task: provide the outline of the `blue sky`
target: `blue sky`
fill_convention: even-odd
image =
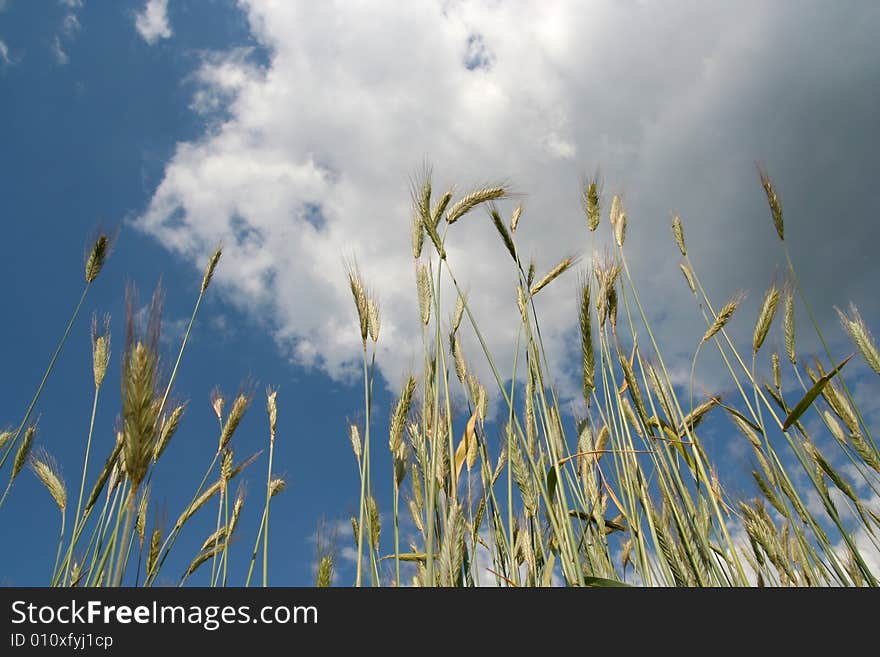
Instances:
[[[867,3],[760,2],[731,5],[623,3],[446,2],[345,4],[242,0],[121,2],[6,0],[0,3],[0,186],[3,213],[0,288],[4,305],[0,423],[17,424],[81,291],[83,254],[98,229],[118,231],[112,255],[90,294],[37,410],[40,442],[60,461],[70,487],[77,483],[91,404],[89,321],[92,313],[111,313],[114,350],[97,417],[96,454],[110,443],[117,412],[125,285],[135,283],[145,304],[160,279],[165,291],[165,356],[171,361],[200,286],[203,265],[219,241],[225,253],[198,320],[175,387],[176,399],[190,401],[185,420],[155,476],[155,501],[175,518],[214,450],[217,430],[208,395],[216,385],[230,398],[246,388],[255,398],[235,441],[238,456],[263,448],[266,442],[265,388],[278,387],[279,435],[275,464],[290,486],[273,504],[271,584],[311,584],[315,528],[321,516],[342,527],[357,504],[358,484],[345,426],[362,412],[358,331],[342,262],[353,256],[382,303],[383,326],[376,414],[384,423],[395,391],[420,354],[409,247],[410,181],[426,160],[434,166],[436,190],[509,180],[525,207],[520,234],[544,271],[570,251],[589,255],[578,199],[581,178],[599,169],[606,193],[623,193],[631,221],[629,242],[644,297],[660,301],[652,312],[678,371],[685,375],[701,331],[699,316],[683,286],[668,227],[670,211],[680,214],[709,290],[720,301],[739,288],[751,291],[744,312],[752,318],[767,282],[784,271],[753,162],[764,162],[782,193],[794,257],[824,325],[839,332],[832,306],[856,302],[870,325],[878,326],[878,197],[872,193],[878,162],[880,88],[879,11]],[[31,475],[21,477],[0,513],[7,538],[0,548],[0,583],[21,585],[45,583],[54,557],[57,513]],[[509,278],[498,274],[503,257],[489,222],[469,221],[448,245],[503,363],[511,357],[516,325]],[[573,276],[547,291],[543,308],[549,353],[563,391],[577,390],[570,354],[576,318]],[[245,569],[260,511],[257,500],[266,464],[261,458],[248,474],[251,497],[233,564]],[[182,572],[213,523],[207,516],[179,542],[169,573]],[[705,355],[699,382],[712,388],[712,355]],[[376,481],[388,481],[381,458]]]
[[[4,305],[17,320],[3,323],[4,371],[16,374],[2,379],[4,425],[19,422],[81,292],[83,256],[99,228],[119,232],[110,259],[90,293],[38,406],[38,442],[56,456],[75,498],[91,407],[90,317],[111,313],[113,355],[98,410],[92,471],[95,475],[109,447],[119,406],[119,359],[124,341],[124,299],[126,283],[135,283],[143,306],[161,279],[165,293],[163,354],[168,372],[201,283],[202,267],[170,256],[155,241],[135,231],[129,222],[147,203],[177,142],[198,137],[204,126],[188,109],[192,93],[186,82],[204,49],[254,45],[241,12],[227,3],[195,3],[174,13],[174,29],[182,47],[148,46],[134,28],[135,5],[86,3],[74,11],[81,28],[62,42],[69,61],[60,65],[50,46],[70,8],[52,3],[10,3],[0,17],[0,33],[12,59],[0,72],[2,102],[2,186],[4,202],[2,279]],[[272,568],[274,584],[310,583],[314,546],[309,539],[322,515],[333,521],[346,516],[357,503],[356,471],[346,437],[346,415],[356,418],[361,400],[359,389],[335,383],[323,374],[294,367],[279,352],[259,320],[208,294],[181,366],[174,398],[189,402],[184,422],[155,478],[156,501],[173,523],[211,459],[218,435],[209,396],[215,385],[231,400],[240,390],[251,390],[255,397],[236,438],[236,453],[242,457],[267,446],[265,387],[276,386],[280,403],[276,472],[289,478],[290,490],[274,499],[273,544],[279,550]],[[3,542],[2,557],[17,565],[0,574],[4,584],[30,585],[46,583],[53,561],[58,511],[28,471],[18,481],[4,508],[4,534],[28,538]],[[267,462],[264,456],[248,475],[252,512],[235,563],[246,567],[262,504],[258,501]],[[206,515],[168,571],[179,576],[213,522]]]

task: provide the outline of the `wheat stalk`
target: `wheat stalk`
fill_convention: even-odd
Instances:
[[[733,297],[724,305],[716,316],[714,321],[702,338],[700,343],[704,344],[717,334],[728,322],[744,298],[742,293],[738,293]]]
[[[765,295],[754,331],[753,338],[753,351],[757,354],[765,339],[768,333],[777,309],[779,300],[779,290],[775,285],[771,285]]]

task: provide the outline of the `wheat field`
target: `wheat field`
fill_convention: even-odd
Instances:
[[[854,359],[862,360],[872,376],[880,374],[880,352],[857,308],[837,309],[842,336],[852,343],[850,356],[834,358],[801,286],[787,246],[782,202],[767,172],[758,171],[786,269],[783,281],[772,281],[764,292],[748,348],[739,347],[729,332],[729,321],[743,312],[740,292],[721,303],[709,297],[688,251],[684,221],[674,216],[669,235],[686,285],[703,317],[705,332],[694,348],[689,384],[674,379],[649,321],[655,311],[639,294],[627,257],[627,211],[620,196],[604,199],[597,179],[585,180],[582,191],[584,239],[607,230],[614,248],[589,260],[566,257],[545,272],[524,261],[516,233],[523,207],[504,218],[495,202],[511,198],[505,185],[481,187],[457,198],[451,189],[436,196],[428,170],[412,187],[412,230],[413,308],[422,322],[421,368],[406,379],[387,422],[373,407],[377,346],[382,339],[381,308],[362,270],[352,262],[338,274],[350,285],[362,350],[363,418],[335,440],[351,441],[353,461],[339,464],[355,477],[360,498],[348,537],[357,553],[354,581],[339,581],[337,541],[319,537],[314,584],[354,586],[877,586],[879,575],[869,555],[880,550],[880,518],[875,503],[880,485],[880,450],[846,380]],[[102,233],[85,259],[82,295],[28,408],[0,437],[0,469],[7,479],[0,505],[28,503],[14,495],[15,481],[30,469],[59,509],[59,531],[50,586],[157,585],[168,557],[196,514],[210,515],[214,527],[177,581],[182,586],[196,570],[210,571],[211,586],[268,585],[271,500],[286,488],[274,458],[277,419],[285,404],[277,390],[210,399],[217,422],[216,451],[192,471],[191,496],[178,501],[173,523],[151,523],[153,477],[172,438],[185,427],[185,405],[171,402],[181,358],[223,252],[218,248],[207,263],[194,307],[168,377],[160,375],[161,295],[154,295],[145,328],[136,326],[134,289],[129,291],[123,347],[121,418],[114,447],[106,454],[92,453],[92,437],[111,350],[110,320],[92,320],[93,383],[92,423],[84,445],[79,481],[68,486],[51,454],[53,437],[35,449],[33,413],[91,286],[99,282],[112,240]],[[510,301],[519,311],[515,362],[497,363],[444,245],[449,231],[464,217],[492,221],[517,285]],[[535,299],[559,278],[577,276],[579,414],[573,416],[553,385]],[[712,458],[702,431],[708,418],[726,427],[726,440],[743,442],[750,455],[753,496],[730,492],[724,463]],[[264,452],[242,458],[234,454],[230,441],[249,406],[263,406],[267,422]],[[706,349],[717,352],[732,393],[725,396],[695,390],[695,367]],[[259,484],[260,526],[253,536],[242,536],[238,523],[246,499],[234,484],[247,468]],[[245,581],[229,579],[229,546],[235,538],[248,544]],[[801,330],[813,333],[825,350],[817,358],[800,355]],[[383,526],[376,490],[392,489],[391,527]],[[391,482],[374,478],[376,458],[391,464]],[[807,312],[812,325],[795,327],[795,311]],[[479,351],[465,354],[463,336],[475,337]],[[488,381],[476,378],[478,360],[493,373]],[[492,397],[500,404],[499,420],[487,415]],[[773,332],[780,335],[783,354],[770,349]],[[267,461],[265,473],[254,473],[256,460]]]

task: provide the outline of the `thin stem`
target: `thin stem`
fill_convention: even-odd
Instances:
[[[128,555],[128,549],[130,545],[130,540],[129,535],[135,511],[135,502],[137,490],[133,485],[129,491],[125,507],[125,522],[123,526],[122,537],[126,542],[119,551],[117,556],[116,573],[114,577],[114,586],[121,586],[123,576]]]
[[[266,508],[264,508],[261,518],[254,547],[252,552],[252,556],[249,567],[244,587],[249,587],[251,581],[256,559],[259,549],[260,542],[263,535],[263,530],[266,520],[266,514],[267,516]]]
[[[182,525],[176,525],[165,539],[159,551],[161,555],[157,563],[154,571],[152,575],[145,583],[146,586],[150,586],[157,576],[160,569],[177,539],[178,534],[182,528]],[[192,499],[185,509],[184,513],[190,509],[197,500],[200,495],[209,475],[213,469],[221,452],[218,450],[215,454],[213,459],[209,467],[206,471]]]
[[[73,528],[71,539],[71,550],[75,543],[75,539],[78,538],[78,532],[79,522],[85,483],[87,476],[87,470],[89,461],[90,449],[94,427],[100,386],[96,386],[94,395],[86,448],[84,459],[82,476]],[[66,581],[69,577],[70,565],[70,561],[68,558],[64,578]]]
[[[57,359],[68,337],[77,316],[80,310],[90,286],[87,282],[64,332],[52,356],[39,385],[32,399],[22,420],[18,426],[13,436],[9,441],[9,444],[0,460],[0,468],[1,470],[11,452],[14,448],[21,433],[28,421],[39,398]],[[0,498],[0,506],[1,506],[12,483],[11,479],[2,498]]]
[[[269,517],[270,505],[272,494],[272,467],[274,451],[274,439],[270,441],[267,477],[267,493],[263,527],[263,544],[262,567],[262,587],[268,587],[268,549]]]
[[[367,462],[369,454],[370,418],[370,402],[366,353],[366,347],[364,343],[363,354],[364,392],[366,417],[365,422],[365,436],[361,459],[361,483],[357,549],[357,565],[355,586],[360,587],[362,583],[362,571],[364,528],[367,487]]]

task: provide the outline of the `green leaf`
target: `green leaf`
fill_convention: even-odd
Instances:
[[[817,380],[800,401],[795,406],[788,415],[783,424],[782,429],[786,430],[799,419],[821,392],[826,384],[847,364],[854,354],[851,354],[834,369]]]
[[[547,473],[546,480],[548,495],[548,497],[552,503],[554,498],[557,485],[557,474],[555,466],[551,466]]]
[[[587,576],[583,578],[585,586],[592,587],[630,587],[630,585],[624,582],[599,577]]]
[[[381,557],[380,561],[391,559],[394,559],[396,555],[402,562],[421,562],[426,561],[426,554],[423,552],[419,553],[411,552],[406,553],[400,553],[397,555],[392,554]]]
[[[773,389],[769,384],[765,383],[762,387],[773,400],[777,405],[781,411],[786,413],[790,412],[786,405],[784,400],[779,392]]]
[[[751,427],[758,435],[763,435],[763,431],[760,426],[756,424],[750,420],[744,415],[734,407],[719,403],[719,407],[720,406],[731,414],[734,415]]]

